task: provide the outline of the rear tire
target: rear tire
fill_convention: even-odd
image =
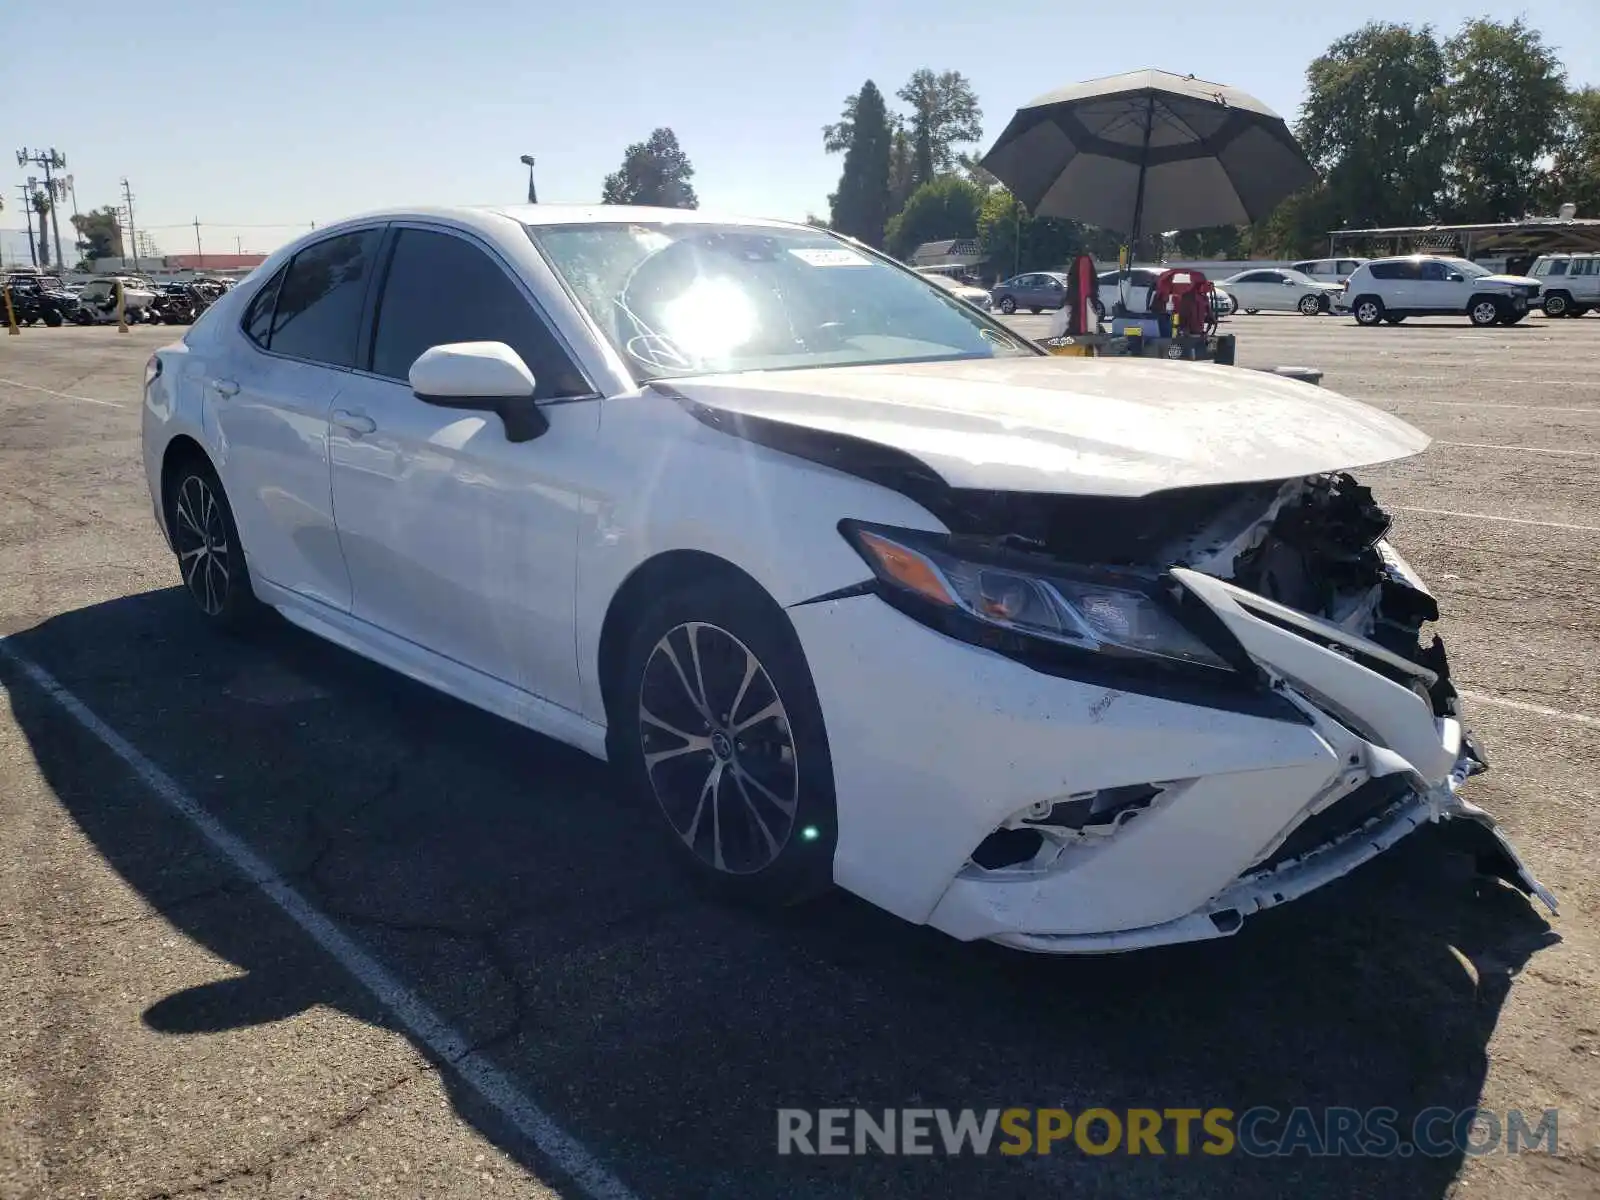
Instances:
[[[1404,314],[1395,314],[1391,315],[1387,315],[1383,318],[1385,322],[1391,325],[1399,325],[1406,319]]]
[[[1586,306],[1574,306],[1569,311],[1572,318],[1580,318],[1586,315],[1591,310]]]
[[[1501,316],[1499,323],[1503,326],[1514,326],[1521,322],[1527,314],[1524,312],[1509,312]]]
[[[238,531],[222,483],[209,463],[196,455],[179,464],[168,481],[165,506],[171,543],[185,589],[208,625],[236,634],[256,625],[264,609],[255,596]]]
[[[63,315],[58,311],[51,310],[44,313],[43,318],[45,325],[52,328],[57,328],[63,326]]]
[[[1037,315],[1043,310],[1039,307],[1030,307],[1030,313]]]
[[[800,903],[831,888],[837,824],[832,764],[821,710],[799,641],[785,613],[750,581],[718,577],[663,595],[639,617],[612,701],[613,757],[642,801],[661,818],[661,827],[681,860],[705,886],[730,899],[767,905]]]
[[[1247,315],[1257,315],[1261,311],[1257,308],[1247,308],[1244,310]]]
[[[1352,306],[1352,312],[1357,323],[1362,326],[1373,327],[1384,321],[1386,317],[1385,307],[1381,299],[1373,296],[1363,296],[1356,299]]]

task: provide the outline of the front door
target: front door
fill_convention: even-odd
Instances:
[[[507,266],[482,243],[444,227],[398,226],[376,315],[368,370],[353,377],[332,405],[330,439],[337,532],[352,577],[354,615],[421,647],[574,710],[579,707],[575,638],[575,556],[580,496],[562,470],[597,433],[600,407],[588,386]],[[418,400],[406,381],[412,362],[431,346],[468,341],[501,341],[520,353],[536,378],[536,398],[547,402],[548,432],[531,442],[510,443],[497,414],[435,407]]]

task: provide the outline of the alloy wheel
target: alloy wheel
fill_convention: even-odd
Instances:
[[[1375,301],[1364,301],[1356,308],[1356,317],[1360,323],[1369,325],[1377,323],[1381,318],[1381,311]]]
[[[222,507],[208,481],[195,473],[185,478],[179,490],[175,507],[173,537],[185,586],[207,616],[218,616],[226,604],[231,583],[231,554]]]
[[[1482,326],[1492,325],[1499,319],[1500,311],[1499,306],[1491,300],[1482,300],[1473,306],[1471,316],[1473,323]]]
[[[1308,316],[1313,316],[1318,313],[1320,306],[1319,302],[1316,296],[1308,294],[1301,299],[1298,306],[1301,313]]]
[[[645,665],[639,688],[640,741],[646,770],[655,798],[675,833],[698,858],[719,872],[743,876],[758,872],[775,862],[792,835],[800,793],[795,742],[787,711],[765,667],[742,641],[722,628],[702,621],[676,625],[657,641]]]

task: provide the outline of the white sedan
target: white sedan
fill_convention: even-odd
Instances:
[[[1052,357],[893,261],[814,228],[670,210],[530,207],[395,211],[328,226],[280,250],[148,364],[143,397],[143,450],[152,501],[200,620],[236,629],[269,607],[313,634],[614,764],[688,868],[745,899],[796,901],[837,884],[910,921],[1040,952],[1115,950],[1231,935],[1249,915],[1322,886],[1433,821],[1470,834],[1525,891],[1546,896],[1486,815],[1456,794],[1483,762],[1462,726],[1442,649],[1417,635],[1437,610],[1420,580],[1383,539],[1388,521],[1344,468],[1415,455],[1429,439],[1391,415],[1299,382],[1227,367]]]
[[[1336,282],[1320,281],[1292,269],[1258,269],[1241,272],[1221,281],[1221,285],[1233,294],[1238,306],[1248,313],[1267,311],[1297,312],[1311,316],[1329,312],[1342,296],[1344,286]]]

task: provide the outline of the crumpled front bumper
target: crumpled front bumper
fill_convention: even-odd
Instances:
[[[1027,950],[1067,953],[1118,951],[1230,935],[1252,914],[1289,901],[1348,873],[1431,821],[1470,828],[1498,873],[1554,908],[1554,902],[1487,815],[1456,794],[1478,762],[1457,719],[1437,716],[1425,694],[1428,672],[1377,645],[1210,576],[1179,570],[1173,574],[1222,619],[1301,720],[1203,706],[1051,675],[930,630],[869,595],[790,609],[827,719],[839,810],[836,882],[908,920],[931,925],[963,940],[986,939]],[[1164,789],[1155,803],[1107,835],[1067,845],[1055,860],[991,871],[971,857],[988,835],[1065,796],[1146,783]],[[1390,788],[1379,807],[1350,810],[1365,788]]]
[[[1353,871],[1430,822],[1461,821],[1478,831],[1479,867],[1543,902],[1553,914],[1557,912],[1556,898],[1535,877],[1488,812],[1462,799],[1456,790],[1473,760],[1465,752],[1451,778],[1424,793],[1412,792],[1364,824],[1294,860],[1269,869],[1249,872],[1203,907],[1174,920],[1138,929],[1090,934],[1056,935],[1021,932],[995,933],[990,939],[1017,949],[1048,953],[1111,953],[1229,936],[1239,931],[1247,917],[1301,897]]]

